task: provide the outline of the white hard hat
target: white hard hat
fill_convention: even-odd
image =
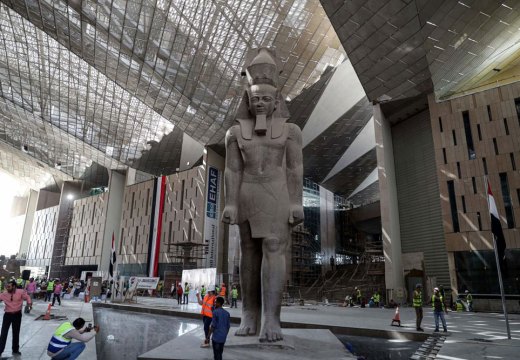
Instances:
[[[440,288],[436,287],[435,286],[434,291],[439,291],[439,289]]]
[[[214,285],[210,285],[209,287],[208,285],[207,291],[210,292],[210,291],[215,292],[215,287]]]

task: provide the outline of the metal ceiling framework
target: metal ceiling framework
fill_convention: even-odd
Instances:
[[[346,56],[333,28],[318,0],[270,1],[239,0],[235,1],[205,0],[131,0],[93,1],[31,0],[19,1],[1,0],[0,9],[0,140],[16,149],[26,145],[28,154],[50,167],[60,163],[62,173],[78,178],[93,161],[106,167],[120,169],[138,162],[142,154],[176,127],[203,145],[219,143],[232,123],[241,97],[242,81],[240,74],[245,60],[252,48],[267,46],[275,48],[283,63],[281,79],[283,95],[288,99],[294,98],[305,88],[316,82],[328,66],[336,67]]]
[[[520,76],[520,2],[516,0],[463,0],[459,1],[451,0],[373,0],[329,1],[321,0],[323,5],[349,57],[370,100],[381,102],[412,97],[433,91],[438,100],[453,98],[518,80]]]

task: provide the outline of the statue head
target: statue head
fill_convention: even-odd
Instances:
[[[270,85],[266,84],[259,84],[257,85],[253,85],[248,88],[247,91],[249,103],[249,109],[252,115],[256,117],[258,115],[264,115],[269,118],[275,110],[278,104],[277,96],[278,90],[274,87]]]
[[[246,57],[246,65],[242,73],[246,80],[243,96],[237,111],[237,119],[251,119],[255,121],[254,130],[257,134],[265,134],[266,130],[265,125],[266,118],[289,118],[289,113],[286,105],[279,90],[280,80],[280,76],[282,65],[273,50],[266,48],[258,48],[251,51]]]
[[[275,54],[270,50],[266,48],[260,48],[255,56],[247,67],[245,72],[247,77],[248,85],[246,88],[248,99],[248,105],[250,112],[253,116],[262,115],[269,117],[272,115],[278,104],[278,94],[279,72]]]

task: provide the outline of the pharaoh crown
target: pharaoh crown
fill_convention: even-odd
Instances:
[[[256,55],[247,67],[245,71],[249,85],[267,84],[278,88],[279,80],[279,73],[276,61],[276,57],[268,48],[259,48]]]

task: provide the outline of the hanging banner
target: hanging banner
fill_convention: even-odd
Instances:
[[[206,200],[204,233],[204,237],[207,251],[205,254],[205,267],[209,268],[213,268],[217,266],[218,235],[220,219],[219,219],[220,171],[216,168],[208,165],[206,189],[207,187]]]
[[[160,176],[154,180],[154,188],[152,202],[152,213],[150,219],[150,227],[153,231],[150,231],[147,257],[148,273],[149,277],[154,277],[158,276],[158,272],[159,254],[163,222],[164,204],[166,189],[166,176]]]

